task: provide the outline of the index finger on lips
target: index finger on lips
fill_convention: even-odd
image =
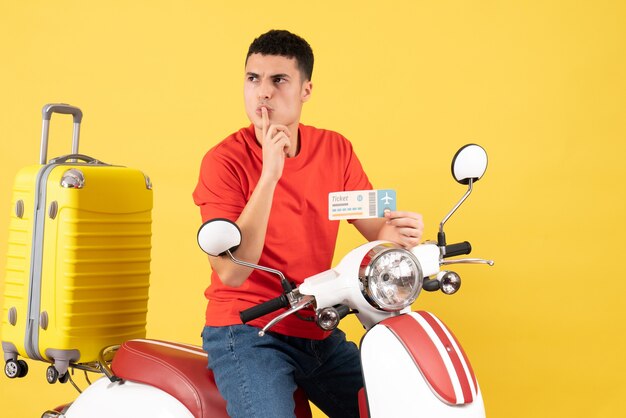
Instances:
[[[263,140],[266,137],[269,126],[269,120],[267,108],[263,107],[261,107],[262,119],[262,126]]]

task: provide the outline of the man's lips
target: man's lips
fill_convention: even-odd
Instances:
[[[274,111],[273,110],[271,107],[270,107],[266,105],[261,105],[256,108],[256,112],[258,115],[262,115],[262,109],[264,108],[267,110],[268,114]]]

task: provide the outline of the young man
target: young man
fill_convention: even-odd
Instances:
[[[235,254],[239,259],[281,270],[289,280],[299,284],[308,276],[330,269],[338,230],[338,222],[328,220],[328,192],[371,189],[371,185],[348,140],[337,133],[300,124],[302,105],[311,98],[312,86],[313,52],[305,40],[289,32],[272,30],[255,39],[250,46],[245,63],[244,95],[246,112],[251,124],[226,138],[207,153],[202,162],[199,181],[193,195],[195,203],[200,207],[203,221],[213,218],[227,218],[237,223],[243,235],[242,243]],[[258,330],[279,313],[270,314],[242,326],[238,312],[280,295],[280,279],[270,274],[236,265],[225,258],[209,257],[213,272],[210,285],[205,293],[208,301],[203,341],[219,390],[226,400],[230,417],[294,417],[293,394],[297,386],[303,388],[310,400],[330,417],[358,417],[357,392],[363,386],[358,349],[341,331],[323,332],[312,322],[291,316],[280,322],[264,337],[258,337]],[[365,238],[390,240],[408,248],[419,244],[423,228],[421,216],[414,212],[388,212],[385,219],[360,219],[352,222]]]

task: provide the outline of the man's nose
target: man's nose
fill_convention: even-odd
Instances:
[[[259,86],[258,93],[259,99],[266,100],[266,99],[270,99],[273,93],[273,86],[271,80],[262,80]]]

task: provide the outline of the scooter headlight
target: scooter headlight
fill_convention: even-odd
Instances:
[[[416,300],[422,288],[423,280],[423,274],[419,262],[411,252],[391,244],[381,244],[371,249],[364,258],[360,266],[359,277],[362,287],[362,293],[371,305],[378,309],[386,311],[398,311],[408,306]]]

